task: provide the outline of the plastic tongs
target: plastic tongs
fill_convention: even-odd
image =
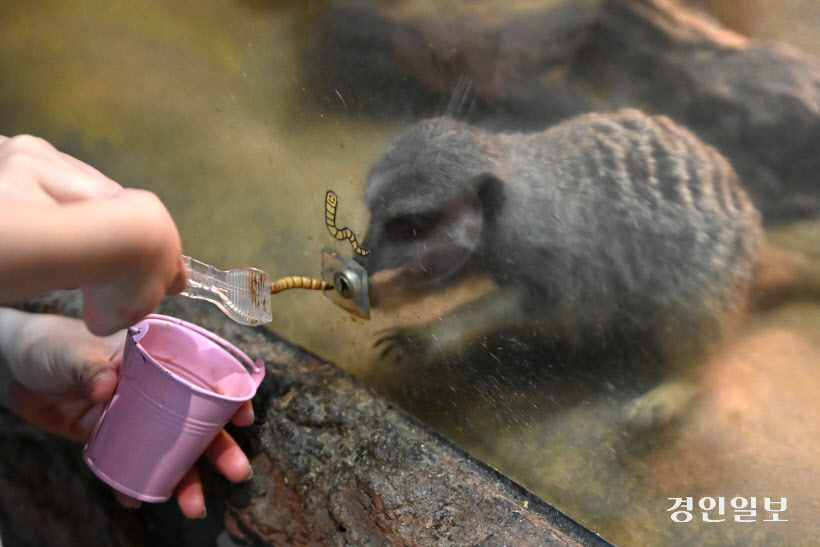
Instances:
[[[214,304],[233,320],[239,323],[254,326],[272,321],[271,300],[271,287],[268,274],[256,268],[244,267],[225,271],[183,255],[188,276],[188,284],[182,295],[208,301]]]
[[[242,267],[224,271],[184,255],[188,278],[188,284],[182,295],[211,302],[221,309],[228,317],[240,324],[255,326],[272,321],[271,295],[292,288],[327,290],[333,289],[334,294],[328,298],[347,311],[363,318],[369,318],[369,307],[367,274],[363,267],[350,259],[340,256],[329,248],[322,251],[322,281],[301,277],[288,277],[272,282],[268,274],[256,268]]]

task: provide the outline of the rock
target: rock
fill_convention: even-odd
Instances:
[[[81,457],[82,446],[78,444],[42,431],[26,424],[5,409],[0,408],[0,515],[0,536],[5,546],[44,546],[48,545],[83,546],[93,545],[120,546],[146,545],[144,532],[136,512],[126,510],[118,505],[109,491],[87,468]]]
[[[816,145],[820,140],[820,62],[785,44],[761,44],[752,42],[667,0],[619,1],[611,0],[605,3],[600,17],[580,57],[586,61],[578,64],[578,76],[609,97],[607,106],[634,105],[656,113],[664,113],[687,126],[729,158],[768,223],[820,216],[820,150]]]
[[[763,44],[753,42],[670,0],[563,0],[535,8],[530,3],[501,13],[485,4],[466,10],[431,14],[367,3],[330,3],[315,24],[306,52],[309,84],[319,97],[333,96],[334,90],[346,97],[344,108],[380,114],[390,113],[409,116],[457,115],[496,129],[517,131],[539,129],[583,112],[630,106],[671,116],[728,156],[768,224],[820,216],[820,94],[820,62],[786,44]]]

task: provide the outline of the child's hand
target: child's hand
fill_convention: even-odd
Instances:
[[[177,229],[167,210],[155,195],[146,191],[125,189],[90,166],[55,149],[42,139],[25,135],[12,138],[0,136],[0,233],[4,234],[0,249],[0,302],[20,301],[53,289],[81,287],[84,294],[84,318],[91,332],[100,335],[110,334],[135,322],[153,310],[165,294],[174,294],[183,290],[187,282],[181,254],[181,245]]]
[[[81,285],[84,302],[83,317],[90,331],[98,335],[105,335],[134,324],[156,308],[164,294],[177,294],[185,288],[187,281],[179,237],[175,224],[157,196],[144,190],[125,189],[113,197],[86,203],[96,211],[87,214],[96,216],[89,231],[97,225],[111,231],[88,246],[97,246],[103,259],[94,282],[87,282]],[[66,256],[66,260],[72,260],[72,256]]]
[[[115,388],[125,337],[123,331],[103,339],[90,334],[81,321],[53,315],[31,314],[0,307],[0,402],[25,419],[42,428],[81,442],[87,441],[100,414]],[[246,480],[251,473],[248,459],[231,436],[222,430],[205,454],[227,478],[235,482]],[[183,513],[191,519],[201,516],[205,509],[201,482],[197,470],[193,467],[176,488],[178,503]],[[239,426],[253,423],[253,409],[248,401],[233,417],[232,422]],[[133,500],[118,495],[126,505],[133,505]]]

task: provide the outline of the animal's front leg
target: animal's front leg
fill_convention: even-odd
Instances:
[[[691,409],[697,394],[696,386],[689,379],[673,377],[668,379],[642,395],[629,402],[623,409],[623,424],[628,430],[636,433],[653,432],[682,421]]]
[[[413,359],[435,359],[461,353],[471,341],[501,329],[525,325],[527,318],[524,303],[525,291],[515,288],[499,288],[473,301],[462,305],[444,315],[426,323],[396,328],[388,331],[376,341],[375,346],[382,350],[382,358],[392,356],[398,360]]]

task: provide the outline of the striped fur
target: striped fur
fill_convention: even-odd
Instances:
[[[374,253],[363,262],[370,272],[400,269],[414,284],[447,284],[458,275],[477,269],[490,275],[499,286],[523,287],[522,314],[544,325],[544,316],[569,332],[625,321],[651,325],[654,332],[695,332],[736,318],[746,302],[752,271],[763,243],[759,216],[725,157],[665,116],[649,116],[633,108],[615,112],[583,115],[537,133],[493,133],[446,117],[424,121],[397,138],[371,170],[365,196],[372,217],[365,243]],[[510,323],[522,324],[522,318],[508,316]]]

